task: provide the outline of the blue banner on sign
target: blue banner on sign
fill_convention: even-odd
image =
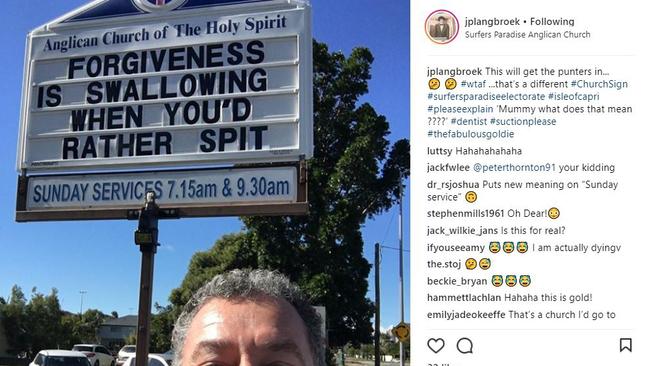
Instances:
[[[72,22],[108,18],[130,15],[140,14],[143,13],[134,4],[132,0],[108,0],[90,9],[64,21],[65,22]]]
[[[272,1],[270,0],[188,0],[185,5],[180,8],[181,9],[212,6],[227,5],[242,3],[248,3],[261,2]]]
[[[107,0],[89,9],[63,21],[64,23],[69,22],[76,22],[103,19],[134,15],[145,14],[151,11],[155,11],[156,7],[164,8],[171,11],[195,8],[219,6],[246,3],[252,3],[272,1],[273,0],[171,0]],[[146,6],[139,6],[135,3],[141,3]],[[177,7],[172,4],[177,3]],[[170,4],[174,8],[169,8]]]

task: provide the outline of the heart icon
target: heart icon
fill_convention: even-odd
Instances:
[[[445,344],[445,343],[444,339],[440,338],[430,338],[427,343],[428,348],[432,351],[437,354],[438,353],[444,348]]]

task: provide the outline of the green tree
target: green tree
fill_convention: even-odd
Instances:
[[[151,334],[150,343],[150,352],[155,353],[164,353],[171,349],[171,336],[175,319],[171,305],[163,307],[156,303],[154,306],[156,311],[157,312],[151,316],[151,326],[150,330]]]
[[[81,317],[77,314],[66,313],[61,308],[58,296],[58,290],[52,289],[49,295],[40,294],[34,287],[28,302],[20,287],[14,285],[9,301],[5,304],[0,304],[0,316],[3,320],[4,329],[9,345],[9,352],[13,354],[25,353],[30,357],[40,350],[51,348],[69,349],[76,343],[93,343],[97,341],[97,330],[107,317],[107,316],[98,310],[92,309],[87,310]]]
[[[314,303],[326,306],[328,315],[328,334],[331,346],[340,347],[349,342],[353,344],[370,341],[371,329],[372,304],[365,296],[368,285],[367,281],[370,265],[363,256],[362,226],[368,218],[387,210],[397,201],[401,178],[409,175],[409,145],[407,140],[400,140],[391,146],[387,138],[389,126],[385,117],[377,114],[369,103],[359,104],[359,98],[367,92],[373,58],[369,50],[364,48],[355,48],[347,59],[341,52],[330,53],[324,44],[314,43],[314,105],[315,147],[314,158],[310,161],[309,192],[310,214],[302,217],[251,217],[243,220],[256,243],[259,267],[278,269],[287,274],[312,296]]]
[[[82,342],[81,338],[78,332],[79,330],[79,326],[81,321],[78,314],[72,314],[68,313],[64,314],[61,320],[61,334],[60,345],[62,349],[71,349],[74,344],[78,344]]]
[[[75,335],[81,342],[86,343],[94,343],[98,342],[97,335],[99,327],[109,316],[96,309],[87,309],[83,314],[79,322],[76,326],[74,330]]]
[[[133,331],[125,338],[124,339],[125,344],[128,345],[136,345],[137,341],[137,336],[135,331]],[[150,352],[154,352],[152,351],[150,350]]]
[[[370,104],[358,102],[367,91],[373,57],[367,48],[355,48],[347,59],[341,52],[330,53],[326,45],[314,41],[314,158],[309,161],[309,216],[259,217],[244,218],[245,232],[220,238],[212,249],[194,255],[183,283],[169,296],[174,308],[171,312],[176,315],[195,290],[216,274],[235,268],[259,268],[278,269],[299,284],[312,298],[314,304],[326,306],[330,347],[341,347],[348,343],[354,345],[370,342],[371,328],[372,304],[365,296],[370,265],[363,255],[363,242],[361,230],[366,220],[389,209],[397,200],[401,178],[409,176],[409,144],[407,140],[400,140],[391,145],[388,140],[389,126],[385,117],[378,114]]]
[[[12,289],[12,294],[8,303],[0,307],[0,311],[10,348],[9,352],[14,354],[25,353],[30,356],[44,348],[63,348],[69,346],[72,326],[64,321],[64,313],[61,309],[57,289],[52,289],[49,295],[40,294],[34,287],[29,302],[20,288],[15,285]]]
[[[399,359],[399,354],[400,342],[392,335],[390,329],[385,332],[380,334],[380,352],[384,355],[389,355],[396,359]],[[405,359],[410,359],[410,337],[404,344]]]
[[[58,293],[56,289],[52,289],[50,295],[45,295],[36,291],[34,287],[29,303],[25,307],[26,320],[25,324],[29,334],[28,343],[28,348],[33,352],[37,352],[42,349],[57,347],[63,346],[60,343],[62,339],[62,324],[61,324],[63,313],[61,309],[58,297]]]
[[[29,339],[26,310],[27,302],[26,298],[21,288],[15,285],[12,289],[8,302],[1,309],[5,334],[7,339],[9,348],[8,352],[14,354],[29,351],[28,343]]]
[[[390,334],[390,331],[380,334],[380,351],[382,355],[389,355],[395,357],[399,357],[399,344],[397,340]]]
[[[374,346],[371,344],[363,344],[359,346],[360,348],[361,357],[365,359],[374,358]]]
[[[189,299],[195,291],[217,274],[233,269],[240,268],[255,268],[257,264],[256,254],[253,248],[252,235],[244,233],[226,235],[217,240],[213,248],[207,251],[195,253],[191,259],[187,273],[180,287],[173,290],[170,296],[170,300],[173,305],[172,314],[177,317],[179,315],[180,309]]]
[[[174,313],[171,305],[161,306],[157,303],[154,304],[155,311],[150,320],[150,353],[165,353],[171,349],[171,336],[175,319]],[[135,345],[137,341],[137,333],[134,331],[124,339],[125,344],[130,344]]]

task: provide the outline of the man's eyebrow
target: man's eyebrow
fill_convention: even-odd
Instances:
[[[198,358],[203,354],[216,354],[225,349],[234,346],[234,343],[218,340],[209,340],[207,341],[203,341],[198,344],[195,349],[191,356],[191,360],[194,361]]]
[[[288,353],[297,358],[301,366],[306,365],[306,361],[297,344],[293,341],[289,339],[282,339],[280,340],[274,340],[260,344],[260,347],[268,350],[272,352],[283,352]],[[236,345],[230,342],[219,340],[207,340],[199,343],[196,347],[191,356],[191,360],[194,362],[201,356],[205,354],[217,354],[223,350],[232,347],[236,347]]]
[[[270,351],[275,352],[284,352],[289,353],[296,357],[299,361],[302,366],[307,365],[303,355],[300,351],[300,349],[294,341],[290,339],[281,339],[279,340],[274,340],[260,344],[260,346]]]

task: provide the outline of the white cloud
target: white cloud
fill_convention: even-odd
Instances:
[[[175,252],[175,247],[171,245],[168,245],[164,244],[160,246],[160,248],[169,252]]]

